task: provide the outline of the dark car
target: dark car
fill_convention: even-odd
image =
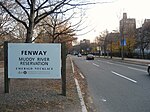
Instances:
[[[150,74],[150,64],[148,64],[148,69],[147,69],[149,76]]]
[[[94,55],[92,54],[88,54],[86,57],[87,60],[94,60]]]

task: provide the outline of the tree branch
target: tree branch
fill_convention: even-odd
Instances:
[[[27,0],[29,6],[31,6],[31,4],[29,0]]]
[[[2,3],[3,2],[0,2],[0,6],[2,6],[2,7],[12,18],[21,23],[27,28],[28,28],[27,24],[13,15]]]
[[[43,5],[47,2],[49,1],[47,0],[41,4],[35,11],[36,11],[40,10]],[[42,7],[42,9],[43,9],[43,8]]]
[[[22,4],[17,0],[15,0],[22,9],[24,10],[28,17],[29,19],[29,13],[28,12]]]
[[[67,1],[65,0],[63,0],[63,1],[59,3],[59,4],[54,7],[56,8],[54,8],[50,11],[44,13],[40,15],[35,17],[35,25],[40,21],[46,17],[50,14],[54,13],[55,11],[59,9],[62,5],[65,5],[63,4]]]

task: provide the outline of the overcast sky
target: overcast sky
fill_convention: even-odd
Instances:
[[[128,18],[135,18],[136,20],[136,26],[139,27],[140,27],[144,20],[145,19],[150,19],[150,8],[149,3],[150,5],[150,0],[112,0],[103,0],[103,2],[107,2],[109,1],[111,3],[105,3],[92,6],[86,11],[85,16],[87,18],[83,20],[85,21],[83,25],[83,26],[87,26],[85,30],[82,30],[82,32],[78,32],[78,34],[81,34],[90,31],[90,32],[84,35],[78,36],[79,40],[84,39],[90,39],[91,41],[95,40],[93,39],[101,33],[99,32],[102,32],[107,29],[109,32],[113,32],[113,30],[119,30],[119,23],[120,19],[122,19],[123,12],[126,12]],[[96,1],[100,2],[102,0],[95,0]],[[94,0],[92,0],[90,1],[93,2]]]

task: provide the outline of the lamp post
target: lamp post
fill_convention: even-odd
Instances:
[[[122,53],[121,57],[122,55],[122,60],[124,60],[124,34],[122,32],[122,38],[121,42],[122,46],[122,52],[121,55]]]
[[[111,60],[112,58],[112,36],[111,38]]]
[[[124,60],[124,17],[123,20],[121,35],[121,49],[122,47],[121,54],[122,60]]]

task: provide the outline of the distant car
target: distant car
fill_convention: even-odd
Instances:
[[[88,54],[86,57],[87,60],[94,60],[94,55],[92,54]]]
[[[79,52],[78,57],[82,57],[82,56]]]
[[[148,64],[148,66],[147,70],[149,75],[150,75],[150,64]]]

